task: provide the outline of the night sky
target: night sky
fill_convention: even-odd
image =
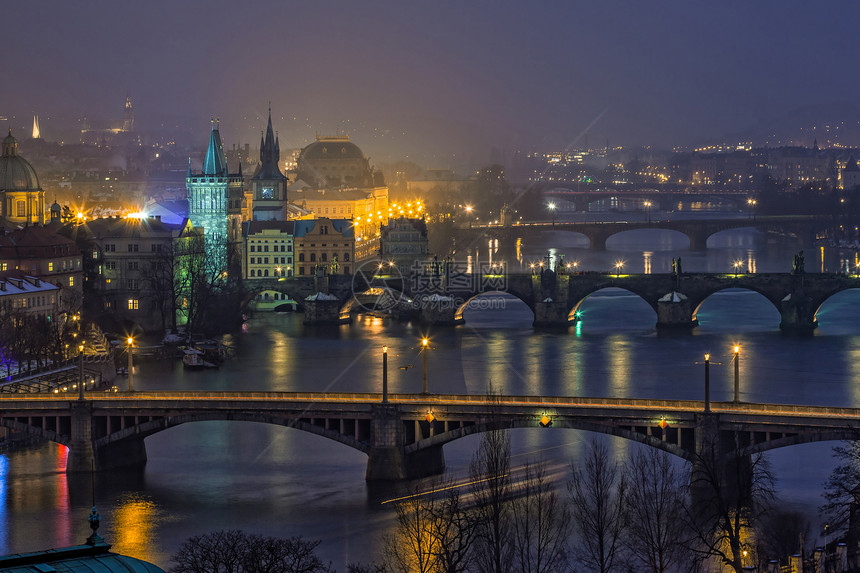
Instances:
[[[208,128],[209,116],[220,116],[225,143],[256,141],[269,99],[283,147],[298,147],[312,140],[314,134],[350,133],[354,141],[382,161],[402,156],[442,165],[453,155],[484,159],[492,146],[509,153],[515,149],[561,149],[572,145],[643,144],[668,147],[712,140],[803,107],[857,102],[860,91],[857,40],[860,4],[852,2],[764,1],[695,2],[621,1],[349,1],[146,1],[88,0],[84,2],[30,0],[4,3],[1,13],[4,49],[0,111],[15,127],[32,124],[32,114],[39,112],[46,137],[81,117],[119,120],[126,93],[132,95],[141,131],[165,121]]]

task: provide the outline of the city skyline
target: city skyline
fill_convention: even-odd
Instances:
[[[84,10],[53,1],[7,6],[8,21],[18,22],[5,35],[19,57],[11,59],[7,73],[17,81],[7,92],[0,114],[26,126],[38,112],[43,132],[50,132],[48,116],[107,118],[120,117],[122,98],[131,93],[140,125],[180,121],[205,129],[211,116],[220,116],[226,141],[256,141],[269,101],[285,148],[304,146],[317,134],[351,133],[378,159],[486,156],[491,146],[504,150],[604,145],[694,145],[751,129],[806,108],[852,110],[860,92],[860,80],[851,72],[851,25],[860,8],[829,2],[823,4],[780,3],[656,6],[624,2],[575,4],[547,1],[534,6],[504,1],[491,7],[442,2],[419,6],[336,2],[289,5],[261,0],[246,7],[220,2],[123,4],[91,3]],[[32,34],[33,29],[51,30],[51,34]],[[839,119],[822,116],[822,124]]]

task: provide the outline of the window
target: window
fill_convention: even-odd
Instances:
[[[345,252],[343,256],[343,260],[344,262],[348,262],[350,259],[350,254],[347,252]]]
[[[310,262],[316,262],[316,255],[315,253],[311,253],[310,256]]]
[[[68,281],[69,285],[69,287],[73,287],[74,285],[74,277],[72,276],[70,276]]]
[[[163,245],[159,243],[155,244],[152,244],[151,247],[152,252],[162,252],[162,247]]]
[[[139,279],[127,279],[127,288],[130,290],[138,290],[139,288]]]
[[[128,252],[139,252],[139,245],[137,244],[128,244]]]
[[[293,250],[293,246],[292,244],[288,244],[287,247],[287,252],[292,252]]]
[[[250,247],[250,252],[255,252],[255,247],[256,246],[252,245]]]
[[[264,264],[268,264],[269,262],[269,257],[265,257],[264,260]]]
[[[8,263],[4,262],[2,263],[0,263],[0,271],[7,271],[8,269]]]
[[[292,264],[293,262],[293,258],[291,257],[287,257],[287,264]]]
[[[326,253],[322,253],[321,256],[321,262],[327,262],[327,255]]]
[[[270,246],[266,245],[264,247],[264,252],[269,252],[269,247]]]
[[[255,257],[250,257],[250,264],[256,264],[255,261],[256,260]]]
[[[299,269],[299,275],[304,275],[305,273],[305,268],[304,266],[300,266]]]
[[[139,308],[139,299],[128,299],[128,310],[138,310]]]
[[[299,253],[298,261],[300,262],[304,262],[305,260],[305,254],[303,253]]]
[[[347,275],[349,274],[349,268],[351,268],[347,265],[345,265],[344,268],[344,274]]]
[[[269,271],[270,270],[266,269],[264,271],[264,276],[267,277],[269,276]]]
[[[128,261],[128,270],[139,270],[139,261]]]
[[[54,268],[54,264],[53,262],[49,262],[48,265],[48,272],[53,272]]]
[[[105,261],[104,266],[105,270],[116,270],[116,261]]]
[[[26,215],[26,206],[25,201],[17,201],[16,203],[17,213],[17,217],[25,217]]]
[[[115,252],[116,250],[116,244],[105,244],[104,247],[104,251],[107,252]]]

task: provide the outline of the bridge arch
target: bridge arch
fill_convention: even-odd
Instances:
[[[624,438],[644,444],[659,449],[688,461],[693,461],[694,454],[678,445],[660,439],[654,436],[645,435],[627,429],[561,418],[555,418],[551,429],[558,428],[592,432]],[[425,449],[439,447],[460,438],[495,430],[515,429],[524,428],[546,430],[537,427],[537,419],[530,420],[520,418],[515,420],[502,420],[488,421],[471,425],[465,425],[418,441],[405,447],[406,454],[414,453]]]
[[[728,291],[739,292],[753,292],[759,295],[771,304],[776,311],[778,317],[781,309],[779,300],[774,300],[773,295],[751,284],[737,285],[729,285],[710,292],[693,300],[692,301],[692,319],[695,324],[698,320],[698,314],[703,304],[711,298],[715,294]]]
[[[810,305],[810,309],[812,313],[813,320],[817,322],[818,315],[824,305],[829,302],[833,302],[830,300],[842,293],[847,293],[850,291],[856,291],[860,294],[860,287],[841,285],[834,288],[830,289],[820,294],[812,299]]]
[[[675,245],[668,245],[663,248],[654,248],[650,249],[660,251],[660,250],[669,251],[689,249],[694,250],[694,238],[689,234],[677,229],[662,227],[657,224],[653,227],[629,229],[625,229],[610,233],[603,237],[603,242],[606,248],[610,249],[610,242],[614,239],[620,239],[625,235],[632,233],[653,232],[655,231],[667,234],[673,243],[676,239],[679,244]],[[680,241],[683,237],[684,241]]]
[[[94,446],[98,449],[110,446],[122,445],[123,442],[141,441],[154,434],[188,423],[207,421],[238,421],[262,423],[293,428],[318,435],[341,443],[366,454],[370,452],[369,440],[370,426],[370,419],[365,420],[366,424],[355,423],[353,436],[342,433],[341,428],[332,429],[327,422],[331,419],[323,419],[317,424],[314,419],[298,419],[251,413],[223,412],[206,412],[156,418],[106,434],[94,440]]]
[[[630,286],[612,285],[605,285],[601,284],[580,292],[576,293],[576,300],[569,312],[568,317],[571,322],[582,317],[582,313],[581,308],[585,301],[593,295],[601,291],[609,289],[614,289],[627,292],[634,295],[639,299],[652,308],[656,317],[657,311],[656,302],[652,302],[652,297],[649,297],[647,293],[638,291],[635,287]]]
[[[345,301],[340,310],[341,314],[355,312],[362,307],[368,310],[378,310],[383,311],[397,307],[399,311],[403,304],[412,305],[413,299],[403,291],[386,285],[381,286],[370,286],[363,292],[356,292]]]
[[[534,308],[530,298],[516,291],[516,289],[511,289],[504,291],[494,290],[476,293],[460,304],[455,311],[454,319],[459,324],[464,323],[464,315],[465,311],[476,306],[481,307],[481,304],[478,299],[485,296],[485,300],[491,297],[496,296],[500,303],[500,305],[504,310],[504,299],[499,295],[508,295],[522,302],[532,313],[532,318],[534,318]],[[490,304],[488,310],[494,305]]]

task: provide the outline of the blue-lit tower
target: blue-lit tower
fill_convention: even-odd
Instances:
[[[189,216],[192,226],[204,228],[206,268],[210,275],[221,275],[228,271],[237,240],[238,225],[233,220],[236,216],[237,206],[241,208],[241,200],[237,203],[237,193],[241,197],[243,186],[243,178],[241,172],[234,174],[229,173],[218,127],[213,121],[208,148],[203,163],[202,173],[192,173],[190,162],[186,182],[187,197],[189,205]]]

